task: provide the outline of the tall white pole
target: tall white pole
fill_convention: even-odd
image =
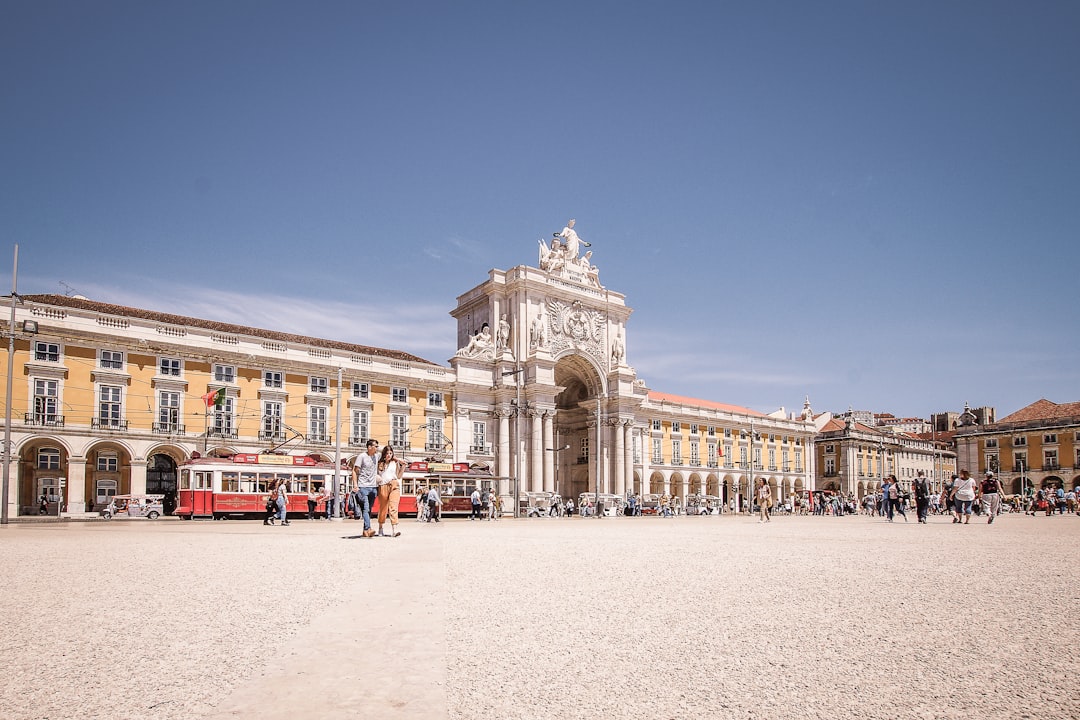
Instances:
[[[8,524],[8,506],[10,481],[11,445],[11,431],[13,404],[12,396],[13,380],[13,366],[15,335],[15,321],[17,293],[18,244],[14,249],[14,261],[12,281],[10,316],[8,339],[8,361],[6,381],[6,417],[4,436],[2,482],[2,492],[0,498],[0,524]]]

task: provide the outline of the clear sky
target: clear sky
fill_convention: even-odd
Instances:
[[[91,299],[409,351],[444,365],[455,350],[454,299],[498,269],[537,263],[536,244],[575,217],[605,286],[625,294],[631,308],[626,358],[652,389],[772,411],[799,410],[807,394],[815,410],[867,409],[906,417],[992,404],[1002,416],[1042,397],[1058,402],[1080,401],[1080,301],[1080,2],[864,2],[468,2],[79,1],[6,0],[0,13],[0,281],[10,290],[10,250],[19,243],[19,293],[80,293]]]

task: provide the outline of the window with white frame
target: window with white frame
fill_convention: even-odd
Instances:
[[[98,412],[97,416],[99,424],[104,427],[120,427],[122,418],[122,387],[118,386],[102,385],[99,388],[98,400]]]
[[[715,427],[711,426],[710,425],[707,429],[707,435],[710,437],[714,437],[716,433],[715,432]]]
[[[579,457],[579,462],[588,462],[590,455],[590,439],[588,435],[582,437],[580,442]]]
[[[214,381],[221,383],[229,383],[231,384],[235,382],[236,372],[235,366],[220,364],[213,364],[213,373]]]
[[[803,465],[802,450],[799,448],[795,448],[795,472],[803,472]]]
[[[263,387],[271,389],[279,389],[283,388],[283,373],[280,371],[264,370],[263,375]]]
[[[110,478],[100,478],[95,481],[95,503],[101,505],[108,505],[117,493],[117,480]]]
[[[724,443],[724,459],[725,467],[732,467],[734,462],[733,453],[733,446],[729,443]]]
[[[707,462],[710,467],[715,467],[717,464],[717,445],[714,443],[707,443]]]
[[[698,435],[699,433],[699,428],[698,424],[691,424],[690,427],[690,434],[693,435]]]
[[[674,434],[681,434],[681,423],[677,421],[672,422],[672,427],[671,432]]]
[[[58,392],[59,384],[57,380],[43,379],[35,379],[33,404],[34,422],[38,424],[55,424],[59,421],[58,408]]]
[[[775,448],[769,446],[768,453],[768,462],[769,470],[775,471],[777,466],[776,465],[776,453]]]
[[[672,440],[672,464],[678,465],[682,464],[682,454],[681,450],[682,446],[681,440]]]
[[[59,362],[60,358],[60,348],[59,344],[42,341],[37,341],[35,344],[35,360],[47,362]]]
[[[309,389],[311,393],[324,394],[328,394],[328,378],[321,376],[310,376]]]
[[[1044,457],[1044,470],[1055,470],[1059,469],[1058,453],[1058,449],[1046,449],[1043,451]]]
[[[695,441],[690,441],[690,463],[695,466],[701,465],[700,454],[700,448],[699,443]]]
[[[740,466],[745,468],[747,465],[747,448],[744,446],[740,446],[740,452],[739,454],[740,458],[739,462]]]
[[[633,433],[631,437],[632,443],[632,454],[634,464],[641,462],[641,457],[639,443],[639,438],[637,433]]]
[[[404,450],[408,448],[408,416],[403,414],[391,414],[391,438],[390,443],[395,449]]]
[[[662,431],[662,421],[658,419],[652,419],[652,431]]]
[[[435,408],[443,408],[443,393],[436,391],[428,391],[428,406]]]
[[[309,407],[308,411],[309,421],[309,439],[314,442],[328,442],[327,427],[328,408],[325,406],[315,405]]]
[[[118,454],[114,451],[103,451],[98,453],[96,464],[96,470],[100,472],[118,472]]]
[[[826,458],[825,463],[825,472],[826,476],[836,476],[836,460],[833,458]]]
[[[659,438],[653,438],[652,443],[652,458],[651,462],[655,464],[660,464],[663,462],[662,447],[662,440]]]
[[[43,447],[38,450],[36,467],[40,470],[59,470],[61,466],[61,454],[59,449],[51,447]]]
[[[161,357],[158,363],[158,372],[160,376],[175,377],[180,377],[182,374],[182,361],[177,358],[173,358]]]
[[[1014,454],[1014,462],[1015,460],[1014,472],[1024,472],[1030,469],[1027,459],[1027,452],[1018,452]]]
[[[434,451],[441,450],[443,446],[442,436],[443,420],[439,418],[429,418],[427,424],[427,441],[425,445],[425,450],[430,451]]]
[[[1020,435],[1022,436],[1017,436],[1013,438],[1013,446],[1026,446],[1026,436]]]
[[[473,421],[473,446],[470,450],[475,453],[487,453],[487,423],[480,421]]]
[[[158,391],[158,431],[173,433],[179,432],[180,424],[180,393],[173,391]]]
[[[789,456],[789,452],[788,448],[783,448],[781,458],[782,468],[785,472],[790,470]]]
[[[352,382],[352,397],[356,399],[370,399],[370,384],[366,382]]]
[[[99,367],[106,369],[113,369],[122,370],[124,366],[124,353],[119,351],[101,350],[99,354]]]
[[[1043,444],[1057,444],[1058,438],[1056,433],[1046,433],[1043,437]]]
[[[985,443],[985,448],[998,448],[998,442],[997,438],[986,438]]]
[[[366,439],[370,437],[369,418],[369,412],[365,410],[353,410],[351,422],[351,440],[353,444],[360,445],[365,443]]]
[[[408,400],[408,395],[407,388],[403,387],[391,387],[391,401],[395,403],[406,403]]]
[[[216,436],[229,438],[236,437],[234,410],[235,406],[235,398],[225,394],[220,405],[216,405],[213,414],[213,425],[210,433]]]
[[[262,407],[262,438],[270,440],[279,440],[284,439],[283,414],[283,403],[279,401],[264,401]]]
[[[724,437],[727,438],[731,438],[732,436],[732,430],[729,428],[724,428]]]

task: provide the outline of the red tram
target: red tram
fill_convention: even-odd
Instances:
[[[324,487],[331,493],[334,464],[304,456],[237,454],[226,458],[207,457],[190,460],[179,467],[177,506],[173,514],[185,519],[200,518],[226,519],[264,516],[271,485],[278,480],[286,480],[288,491],[287,513],[298,515],[307,514],[307,497],[309,490],[319,496]],[[468,463],[412,462],[403,474],[399,515],[416,515],[418,491],[434,486],[438,488],[443,504],[443,515],[468,515],[471,511],[470,497],[474,487],[487,494],[500,491],[498,479],[486,473],[474,473]],[[341,469],[337,472],[340,496],[344,496],[352,487],[351,470]],[[325,513],[325,502],[320,500],[316,512]],[[377,512],[378,500],[372,512]]]
[[[334,463],[321,462],[305,456],[237,454],[227,458],[197,458],[184,463],[179,467],[177,506],[173,514],[188,519],[199,517],[225,518],[263,516],[270,492],[269,488],[276,480],[286,480],[288,489],[287,513],[307,514],[307,496],[309,489],[318,494],[325,487],[330,488],[330,480],[334,473]],[[348,488],[350,471],[338,470],[340,488]],[[320,503],[320,510],[325,510],[324,503]]]

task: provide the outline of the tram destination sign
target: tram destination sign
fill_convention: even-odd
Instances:
[[[314,458],[303,456],[277,455],[269,454],[235,454],[231,457],[234,463],[277,465],[300,466],[315,466],[319,462]]]

